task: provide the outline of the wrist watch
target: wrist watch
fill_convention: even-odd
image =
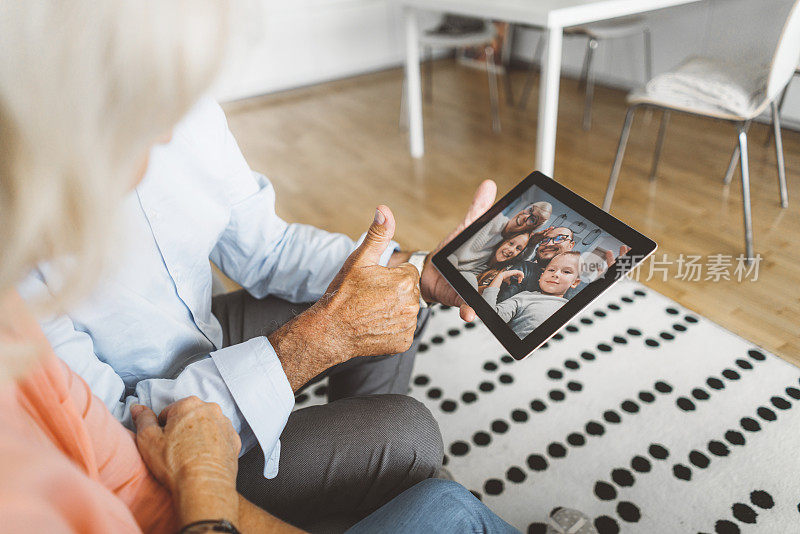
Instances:
[[[219,519],[217,520],[202,520],[186,525],[180,530],[179,534],[200,534],[215,533],[240,534],[240,531],[231,523],[224,519]]]
[[[412,253],[409,259],[408,258],[408,263],[412,264],[419,272],[421,278],[426,258],[429,254],[429,251],[417,251]],[[419,305],[421,309],[428,308],[428,303],[423,299],[420,292]]]

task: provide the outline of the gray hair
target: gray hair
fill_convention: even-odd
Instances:
[[[124,194],[132,187],[137,172],[157,138],[167,133],[212,82],[224,53],[227,33],[228,2],[220,0],[74,0],[64,1],[2,0],[0,8],[0,216],[0,292],[7,293],[37,262],[52,261],[59,270],[62,288],[50,304],[63,304],[88,289],[104,262],[112,216]]]

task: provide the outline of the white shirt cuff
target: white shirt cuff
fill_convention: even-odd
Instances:
[[[261,447],[265,458],[264,477],[273,478],[277,475],[280,450],[279,438],[294,406],[294,394],[278,358],[266,337],[257,337],[240,344],[216,351],[211,356],[239,409]]]

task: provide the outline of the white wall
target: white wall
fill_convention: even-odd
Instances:
[[[392,0],[245,0],[244,7],[251,14],[238,18],[235,23],[233,51],[216,90],[221,99],[229,100],[282,90],[376,70],[399,64],[402,60],[402,36],[400,32],[400,9]]]
[[[248,10],[247,15],[235,22],[236,43],[216,90],[221,99],[228,100],[283,90],[398,65],[402,63],[403,45],[401,10],[393,0],[243,0]],[[777,41],[779,28],[791,4],[791,0],[704,0],[696,3],[654,12],[647,15],[652,30],[655,73],[671,68],[689,54],[710,54],[743,59],[754,56],[769,56]],[[631,88],[643,82],[643,47],[640,37],[603,43],[595,55],[597,82]],[[586,41],[579,39],[565,39],[564,73],[573,76],[580,70]],[[784,111],[785,123],[800,127],[800,78],[790,89]],[[526,31],[515,39],[515,56],[526,59],[532,54],[538,35],[536,31]],[[426,18],[427,23],[435,22],[435,18]]]

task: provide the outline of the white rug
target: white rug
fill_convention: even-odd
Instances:
[[[522,362],[515,362],[482,325],[464,325],[455,309],[436,308],[421,345],[410,393],[427,405],[439,422],[444,438],[447,466],[455,477],[498,514],[523,532],[542,533],[550,510],[561,505],[588,513],[600,534],[621,532],[662,533],[800,533],[800,370],[644,286],[628,281],[618,284],[541,349]],[[301,407],[316,402],[314,390],[298,400]]]

